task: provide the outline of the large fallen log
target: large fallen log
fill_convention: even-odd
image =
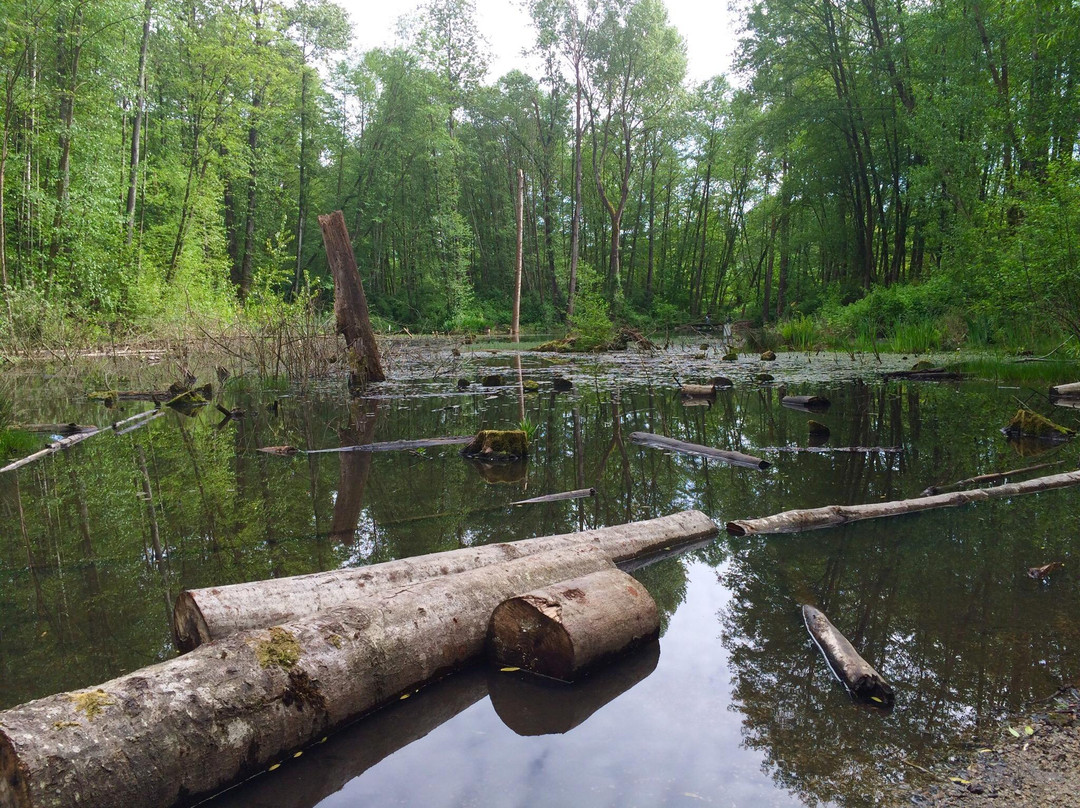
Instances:
[[[595,547],[618,564],[670,549],[673,545],[694,543],[715,536],[718,531],[711,518],[699,511],[686,511],[655,519],[579,532],[423,555],[364,567],[185,591],[177,599],[173,615],[173,636],[179,650],[189,650],[205,643],[240,631],[271,626],[333,608],[374,591],[414,583],[429,578],[455,574],[549,550],[580,545]]]
[[[792,395],[781,398],[781,405],[787,408],[808,412],[818,413],[827,410],[831,405],[830,400],[826,397],[814,395]]]
[[[348,605],[293,623],[237,634],[172,660],[120,677],[93,689],[54,695],[0,713],[0,804],[8,808],[160,808],[190,804],[264,769],[374,708],[404,696],[481,653],[492,610],[508,597],[613,566],[608,559],[593,547],[578,545],[407,586],[363,604]]]
[[[804,605],[802,609],[803,618],[807,629],[834,673],[856,699],[871,701],[887,709],[893,706],[895,698],[894,690],[877,671],[862,658],[843,634],[839,632],[823,613],[812,606]]]
[[[729,534],[737,536],[760,534],[797,532],[836,526],[860,520],[888,517],[939,508],[954,507],[970,503],[1062,488],[1080,484],[1080,470],[1000,486],[947,493],[913,499],[847,506],[834,505],[811,509],[792,510],[761,518],[729,521],[726,527]]]
[[[587,670],[659,636],[660,620],[656,602],[641,584],[624,572],[612,568],[515,596],[500,604],[492,613],[488,639],[489,655],[500,665],[518,667],[535,674],[568,682],[575,681]]]
[[[969,486],[993,483],[1019,475],[1059,465],[1065,461],[1062,460],[1035,465],[1004,472],[983,474],[960,480],[950,484],[945,484],[938,486],[929,486],[919,495],[925,497],[956,490]]]
[[[762,470],[769,468],[771,464],[767,461],[745,454],[681,441],[667,437],[645,432],[634,432],[629,436],[633,442],[644,446],[717,460],[736,466],[751,468]]]

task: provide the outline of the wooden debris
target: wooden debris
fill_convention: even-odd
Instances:
[[[185,591],[177,598],[172,623],[174,638],[178,648],[185,651],[236,632],[290,622],[318,612],[330,609],[392,586],[399,586],[507,561],[548,550],[580,545],[596,547],[614,562],[622,564],[653,556],[671,548],[711,539],[718,533],[715,523],[701,511],[690,510],[658,518],[592,530],[461,549],[412,557],[368,566]]]
[[[483,653],[491,611],[508,597],[610,567],[612,562],[594,548],[579,545],[395,589],[394,595],[354,603],[296,622],[234,635],[179,657],[112,680],[92,690],[58,694],[0,712],[0,775],[5,805],[151,808],[194,803],[264,769],[381,705],[392,702]],[[97,714],[79,708],[88,693],[96,694]]]
[[[913,499],[847,506],[829,506],[812,509],[792,510],[761,518],[729,521],[726,528],[729,534],[739,536],[760,534],[797,532],[831,527],[861,520],[895,516],[938,508],[951,507],[993,499],[1004,499],[1019,495],[1052,490],[1080,484],[1080,470],[994,487],[960,491]]]
[[[352,452],[369,452],[406,451],[447,446],[467,444],[474,440],[474,436],[451,436],[447,437],[410,440],[403,440],[379,442],[349,446],[310,450],[305,453],[309,454]]]
[[[597,492],[595,488],[590,487],[586,489],[581,489],[565,492],[545,495],[523,500],[516,501],[509,504],[516,506],[517,505],[547,503],[551,502],[580,499],[595,496]]]
[[[1080,397],[1080,382],[1071,383],[1053,386],[1049,388],[1049,394],[1052,399],[1057,398]]]
[[[890,454],[898,454],[903,452],[902,447],[878,447],[856,446],[836,447],[814,446],[801,447],[797,446],[773,446],[771,447],[763,447],[760,451],[764,453],[771,452],[794,453],[829,454],[871,454],[875,453]]]
[[[679,394],[685,398],[700,397],[715,398],[716,392],[716,386],[712,384],[706,385],[684,384],[679,387]]]
[[[1029,568],[1027,572],[1028,576],[1035,580],[1043,581],[1047,579],[1050,574],[1064,568],[1064,562],[1060,561],[1053,561],[1043,565]]]
[[[591,668],[659,636],[659,613],[655,602],[646,589],[632,577],[617,569],[611,568],[529,592],[504,601],[493,610],[488,635],[488,654],[497,665],[518,667],[533,673],[565,681],[574,681]]]
[[[300,450],[290,445],[285,445],[281,446],[261,447],[256,451],[278,456],[292,456],[298,454]]]
[[[826,397],[814,395],[792,395],[788,396],[784,396],[781,401],[782,406],[787,408],[810,412],[820,412],[828,409],[831,405],[830,400]]]
[[[823,613],[812,606],[804,605],[801,612],[808,631],[835,674],[855,698],[878,705],[884,709],[892,708],[895,700],[894,690],[875,669],[862,658],[843,634],[839,632]]]
[[[951,381],[963,379],[962,373],[942,367],[931,367],[917,368],[905,371],[894,371],[883,374],[884,380],[939,381]]]
[[[90,432],[97,431],[98,427],[91,425],[81,425],[74,423],[59,424],[55,423],[41,424],[43,423],[31,423],[33,424],[15,425],[9,427],[14,430],[20,430],[26,432],[56,434],[66,436],[83,432]]]
[[[645,432],[634,432],[629,436],[633,442],[647,447],[693,455],[721,461],[732,465],[763,470],[769,468],[771,464],[760,458],[737,452],[724,450],[686,442]]]
[[[328,215],[319,215],[318,221],[323,237],[328,262],[334,281],[334,308],[337,332],[345,338],[348,364],[350,371],[349,387],[353,390],[362,390],[369,382],[380,382],[386,379],[369,314],[366,298],[342,212],[336,211]]]
[[[928,486],[919,496],[930,496],[960,489],[968,486],[999,482],[1015,476],[1059,465],[1065,461],[1048,462],[1004,472],[983,474],[957,481],[950,484],[938,486]]]
[[[528,440],[525,432],[521,430],[480,430],[468,445],[461,452],[465,457],[487,459],[504,459],[509,460],[525,458],[528,453]]]

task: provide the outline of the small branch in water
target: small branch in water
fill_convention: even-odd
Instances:
[[[535,497],[510,503],[512,505],[536,504],[568,500],[572,500],[596,496],[596,488],[590,488],[552,494]]]
[[[658,449],[703,457],[707,459],[715,459],[732,465],[763,470],[769,468],[771,464],[760,458],[737,452],[729,451],[681,441],[674,439],[645,432],[635,432],[630,435],[631,441],[640,445]]]

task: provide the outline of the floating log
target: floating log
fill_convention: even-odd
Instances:
[[[1027,572],[1028,576],[1035,580],[1042,581],[1047,580],[1049,575],[1064,568],[1065,564],[1061,561],[1053,561],[1043,565],[1029,568]]]
[[[0,799],[5,806],[63,806],[151,808],[190,804],[258,772],[382,704],[398,699],[482,653],[491,611],[509,597],[612,566],[597,549],[578,545],[399,588],[392,595],[346,606],[296,622],[234,635],[172,660],[120,677],[93,689],[53,695],[0,713]]]
[[[592,530],[461,549],[406,558],[368,566],[185,591],[178,596],[173,614],[173,634],[178,649],[187,650],[236,632],[288,622],[350,602],[375,591],[411,584],[430,578],[451,575],[553,549],[574,546],[594,546],[616,563],[625,563],[665,551],[674,546],[712,538],[719,532],[711,519],[700,511],[690,510],[658,518]]]
[[[729,534],[739,536],[758,534],[798,532],[841,525],[854,521],[894,516],[939,508],[954,507],[970,503],[1062,488],[1080,484],[1080,470],[1000,486],[947,493],[913,499],[847,506],[835,505],[812,509],[792,510],[761,518],[729,521],[726,527]]]
[[[540,496],[510,503],[512,505],[536,504],[579,499],[595,496],[597,492],[595,488],[589,488]]]
[[[488,655],[498,665],[519,667],[532,673],[569,682],[578,679],[586,671],[659,635],[660,621],[657,606],[648,591],[631,576],[614,567],[530,592],[504,601],[493,611],[488,634]]]
[[[860,700],[873,702],[887,709],[893,706],[895,699],[894,690],[875,669],[862,658],[843,634],[839,632],[822,612],[810,605],[802,605],[802,614],[807,629],[833,671],[853,696]]]
[[[386,379],[371,323],[366,298],[342,212],[339,210],[327,215],[318,216],[328,262],[334,281],[334,308],[337,332],[345,338],[348,364],[350,371],[349,389],[362,389],[368,382],[380,382]]]
[[[652,641],[572,684],[492,669],[488,679],[491,705],[504,724],[519,736],[530,736],[566,733],[583,723],[601,708],[638,684],[654,672],[660,657],[660,642]]]
[[[803,447],[793,446],[775,446],[771,447],[764,447],[760,450],[762,453],[771,452],[826,454],[840,453],[863,454],[875,453],[896,454],[904,452],[902,447],[876,447],[856,446],[836,447],[814,446]]]
[[[684,397],[705,397],[714,398],[716,394],[716,385],[706,385],[684,384],[679,387],[679,394]]]
[[[1080,382],[1071,383],[1053,386],[1049,388],[1049,394],[1051,398],[1064,397],[1080,397]]]
[[[21,459],[11,462],[0,469],[0,473],[16,470],[37,460],[70,447],[100,433],[100,428],[92,431],[76,433],[49,443],[45,448]]]
[[[629,436],[633,442],[652,448],[699,456],[709,459],[719,460],[732,465],[763,470],[769,468],[771,463],[756,457],[737,452],[729,451],[681,441],[674,439],[645,432],[634,432]]]
[[[91,425],[81,425],[74,423],[59,424],[55,423],[48,424],[36,423],[31,424],[17,425],[11,427],[11,429],[35,433],[39,433],[58,434],[64,436],[85,432],[97,431],[98,427]]]
[[[461,454],[469,458],[514,460],[526,457],[528,453],[528,440],[526,434],[523,430],[480,430]]]
[[[784,396],[781,401],[782,406],[787,408],[810,412],[820,412],[828,409],[831,404],[830,400],[826,397],[814,395],[793,395],[789,396]]]
[[[883,380],[939,381],[951,381],[963,379],[962,373],[949,370],[943,367],[930,367],[903,371],[895,371],[884,373]]]
[[[925,497],[956,490],[973,485],[981,485],[987,483],[994,483],[1015,476],[1059,465],[1065,461],[1056,461],[1054,462],[1044,463],[1004,472],[984,474],[960,480],[950,484],[938,486],[929,486],[919,495]]]
[[[349,452],[379,452],[409,450],[468,444],[474,440],[474,436],[453,436],[449,437],[409,440],[388,441],[357,445],[311,450],[307,451],[306,454]]]

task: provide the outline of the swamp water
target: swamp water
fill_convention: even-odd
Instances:
[[[1049,407],[1043,394],[1049,381],[883,382],[881,371],[911,365],[901,359],[781,353],[779,361],[724,363],[687,348],[565,361],[523,353],[521,373],[541,390],[519,397],[517,354],[415,342],[389,351],[391,382],[350,403],[337,383],[304,394],[242,376],[226,381],[219,400],[245,416],[226,423],[211,405],[192,418],[171,412],[126,435],[105,434],[0,478],[0,708],[102,681],[175,655],[169,632],[170,605],[182,589],[304,573],[492,542],[569,532],[699,508],[719,522],[797,508],[911,498],[928,485],[1041,462],[1063,461],[1044,475],[1076,467],[1077,449],[1068,443],[1038,454],[1008,443],[999,431],[1023,400],[1066,426],[1080,426],[1080,411]],[[1010,743],[1002,716],[1050,694],[1080,673],[1080,590],[1074,552],[1080,489],[1062,490],[801,534],[728,538],[635,571],[662,609],[661,641],[571,689],[479,667],[455,674],[356,724],[211,803],[218,808],[341,806],[725,806],[876,805],[902,780],[950,755],[971,756],[971,732],[984,744]],[[90,389],[167,386],[164,369],[104,362],[80,370],[16,371],[5,376],[18,422],[108,423],[152,406],[134,402],[110,411],[84,397]],[[462,459],[454,446],[395,452],[267,455],[259,447],[290,445],[306,450],[515,427],[522,409],[536,430],[528,463],[485,468]],[[897,689],[897,706],[889,715],[854,705],[831,674],[801,623],[800,603],[818,605]],[[639,447],[628,440],[637,430],[762,456],[774,465],[762,472]],[[710,407],[684,407],[675,393],[675,377],[698,383],[720,372],[737,383]],[[785,454],[767,447],[805,446],[811,416],[831,429],[830,446],[898,447],[900,452]],[[824,394],[833,402],[828,412],[812,415],[780,406],[781,381],[789,394]],[[593,486],[594,498],[510,507],[511,501]],[[1030,580],[1026,569],[1055,560],[1068,562],[1048,583]],[[483,389],[475,380],[501,372],[507,385]],[[571,393],[551,392],[556,375],[574,380]],[[761,371],[776,376],[770,385],[754,381]]]

